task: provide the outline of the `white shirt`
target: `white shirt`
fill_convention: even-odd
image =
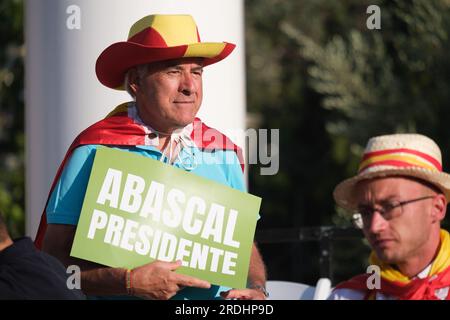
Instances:
[[[195,146],[195,144],[191,137],[193,129],[193,123],[190,123],[183,128],[177,129],[171,134],[169,138],[170,140],[165,149],[161,150],[162,154],[161,161],[166,161],[171,164],[179,154],[181,150],[185,147],[190,147]],[[156,130],[142,121],[142,120],[139,116],[137,107],[135,103],[131,102],[128,108],[128,115],[133,121],[135,123],[140,125],[146,134],[145,135],[145,146],[153,146],[159,149],[159,137],[160,133]],[[176,143],[175,147],[174,148],[173,143]]]

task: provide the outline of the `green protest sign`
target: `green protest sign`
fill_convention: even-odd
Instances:
[[[261,199],[255,196],[237,190],[149,158],[107,147],[99,147],[96,153],[71,253],[72,256],[113,267],[133,268],[157,260],[169,261],[182,260],[182,265],[177,272],[203,279],[215,284],[236,288],[245,288],[253,240]]]

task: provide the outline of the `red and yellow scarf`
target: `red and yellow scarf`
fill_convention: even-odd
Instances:
[[[369,261],[373,265],[378,265],[381,270],[381,282],[380,289],[375,289],[371,290],[367,288],[367,280],[372,274],[365,274],[359,275],[351,279],[336,286],[336,289],[344,288],[365,291],[365,299],[373,299],[376,293],[379,292],[389,296],[392,296],[400,300],[440,300],[436,295],[436,290],[450,287],[450,234],[446,231],[441,229],[440,236],[441,241],[439,251],[431,266],[430,274],[426,278],[422,279],[418,278],[410,279],[391,266],[380,261],[372,251]],[[446,300],[450,300],[450,292],[447,292]]]
[[[47,224],[45,211],[51,194],[60,176],[67,161],[74,150],[78,147],[84,145],[93,144],[123,146],[145,145],[146,132],[143,127],[128,116],[128,108],[135,104],[132,102],[127,102],[116,107],[105,119],[101,120],[87,128],[77,136],[69,148],[61,164],[53,181],[41,219],[35,241],[36,248],[40,249],[46,232]],[[222,150],[231,150],[235,151],[239,159],[243,171],[244,165],[241,149],[237,146],[227,137],[218,131],[205,125],[198,117],[194,119],[191,137],[198,148],[205,151]]]

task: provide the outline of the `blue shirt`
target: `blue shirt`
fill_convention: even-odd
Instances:
[[[61,175],[50,197],[46,210],[47,222],[51,224],[60,224],[77,225],[79,218],[91,170],[98,145],[86,145],[76,148],[65,166]],[[223,184],[241,191],[246,191],[241,167],[236,152],[228,150],[203,151],[194,146],[189,146],[182,149],[173,166],[186,170],[203,177]],[[229,290],[230,288],[211,285],[211,289],[187,288],[182,289],[173,299],[220,299],[220,292]],[[153,146],[114,146],[113,148],[124,150],[157,160],[161,160],[162,152]]]

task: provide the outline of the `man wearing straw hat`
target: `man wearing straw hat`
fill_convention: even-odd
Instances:
[[[450,300],[450,240],[449,233],[441,228],[441,221],[445,218],[447,204],[450,197],[450,175],[442,171],[441,151],[434,141],[425,136],[417,134],[395,134],[375,137],[369,140],[357,175],[340,183],[335,189],[334,197],[338,205],[353,212],[354,224],[361,228],[372,249],[369,261],[379,272],[360,275],[338,285],[331,295],[329,299],[361,299]]]
[[[150,299],[213,299],[217,298],[244,299],[265,299],[265,268],[256,246],[252,247],[247,289],[235,290],[214,286],[205,281],[174,272],[181,266],[181,261],[171,262],[158,261],[130,270],[119,268],[109,268],[69,257],[70,251],[97,145],[107,145],[161,161],[179,168],[240,190],[245,191],[242,170],[243,164],[239,148],[220,132],[208,127],[196,117],[202,101],[202,73],[204,67],[226,58],[236,46],[228,42],[216,43],[201,42],[195,21],[188,15],[150,15],[139,20],[131,27],[127,41],[112,44],[101,53],[96,64],[96,74],[101,83],[112,89],[126,89],[133,97],[134,101],[120,105],[105,118],[85,130],[75,139],[62,163],[52,186],[36,239],[36,245],[59,258],[65,265],[76,264],[82,268],[82,289],[89,295],[129,295]],[[200,161],[206,156],[213,160],[207,163]]]

